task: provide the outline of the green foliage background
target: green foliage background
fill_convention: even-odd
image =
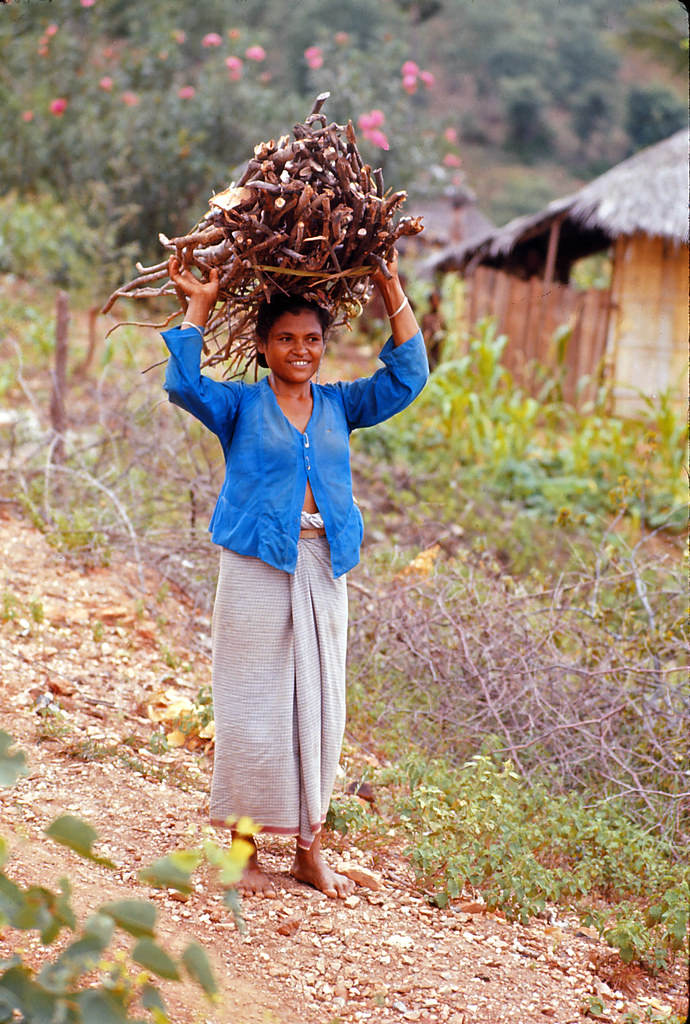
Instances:
[[[206,0],[200,7],[177,0],[99,0],[86,8],[74,0],[5,5],[0,13],[0,182],[25,197],[41,192],[87,211],[92,227],[120,247],[133,242],[145,257],[156,251],[157,232],[178,233],[198,219],[211,192],[225,186],[259,140],[282,133],[307,113],[316,91],[331,89],[330,115],[345,120],[377,107],[385,113],[389,152],[361,140],[366,158],[383,167],[388,183],[433,195],[460,178],[451,161],[461,157],[468,179],[488,212],[501,219],[532,207],[537,189],[541,200],[562,192],[565,184],[609,167],[635,148],[663,137],[686,122],[683,74],[687,64],[685,16],[676,0],[647,0],[631,7],[627,0],[575,0],[566,4],[543,0],[486,5],[464,0],[412,4],[399,0],[304,0],[288,9],[278,0]],[[435,83],[408,94],[401,86],[401,64],[410,59],[435,75]],[[314,44],[322,48],[323,67],[309,69],[303,51]],[[224,62],[229,55],[243,59],[242,78],[231,82]],[[265,60],[245,59],[249,46],[263,46]],[[60,97],[68,102],[61,116],[50,112],[50,103]],[[221,45],[204,45],[208,32],[219,34]],[[541,169],[533,185],[523,166]],[[195,95],[185,99],[178,92],[192,86]]]

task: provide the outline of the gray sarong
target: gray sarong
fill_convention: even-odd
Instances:
[[[216,824],[247,814],[267,832],[298,836],[299,845],[308,849],[326,817],[337,769],[345,723],[345,671],[347,636],[347,589],[345,577],[333,578],[328,541],[323,537],[299,539],[296,573],[285,573],[256,558],[221,549],[220,568],[212,625],[213,655],[213,698],[215,721],[215,754],[210,803],[211,821]]]

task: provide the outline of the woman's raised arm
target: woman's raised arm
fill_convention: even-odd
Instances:
[[[391,258],[386,265],[392,277],[386,278],[382,269],[378,271],[371,277],[382,298],[389,318],[394,345],[399,346],[414,336],[419,330],[415,315],[406,296],[399,278],[397,252],[394,248]]]

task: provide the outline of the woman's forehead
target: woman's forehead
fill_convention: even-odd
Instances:
[[[319,318],[313,311],[304,309],[292,312],[287,310],[277,318],[270,330],[270,334],[284,334],[291,333],[302,334],[306,333],[322,335],[322,328]]]

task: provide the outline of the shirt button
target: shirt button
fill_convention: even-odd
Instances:
[[[309,471],[311,467],[310,465],[310,461],[308,457],[305,457],[305,464],[307,471]]]

